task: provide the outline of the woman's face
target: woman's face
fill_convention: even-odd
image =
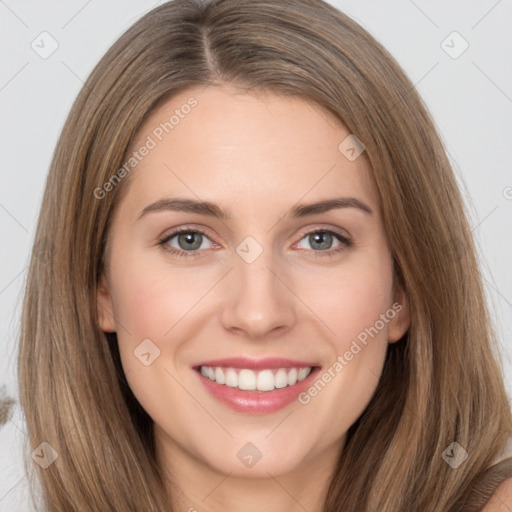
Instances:
[[[102,329],[117,333],[123,367],[133,393],[153,420],[159,456],[171,467],[196,475],[199,467],[206,471],[258,477],[304,471],[331,469],[347,432],[366,407],[378,384],[388,343],[397,341],[408,327],[408,314],[401,291],[393,288],[392,260],[384,231],[377,194],[364,152],[349,138],[350,132],[325,111],[303,100],[266,93],[245,93],[227,86],[186,90],[164,104],[147,119],[132,147],[132,166],[121,201],[112,222],[107,251],[107,275],[101,282],[98,301]]]

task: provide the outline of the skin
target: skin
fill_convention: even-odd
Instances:
[[[486,506],[483,508],[482,512],[508,512],[511,510],[512,500],[512,478],[508,478],[508,479],[501,483],[498,487]]]
[[[113,219],[106,254],[106,273],[101,280],[98,295],[98,308],[102,330],[117,333],[123,367],[133,393],[154,421],[158,461],[179,485],[178,510],[219,511],[320,511],[329,479],[349,428],[363,412],[378,384],[388,343],[399,341],[409,326],[409,312],[403,291],[393,285],[392,260],[381,216],[378,194],[364,153],[352,162],[337,147],[351,133],[328,112],[305,100],[260,92],[247,93],[227,85],[184,91],[160,107],[145,121],[132,147],[138,149],[157,126],[193,96],[199,104],[142,159],[123,184],[123,195]],[[254,415],[232,411],[209,394],[191,367],[202,361],[235,355],[255,358],[280,357],[309,361],[326,369],[350,348],[352,341],[398,301],[404,307],[306,406],[296,402],[272,414]],[[193,213],[170,211],[151,212],[138,219],[143,209],[162,198],[177,197],[213,201],[233,213],[228,221]],[[195,255],[181,259],[158,244],[161,237],[180,227],[195,228],[205,233]],[[373,210],[370,214],[352,206],[300,218],[285,216],[296,203],[309,203],[340,196],[356,198]],[[148,338],[161,352],[148,367],[133,355],[135,348]],[[250,265],[235,250],[250,235],[264,250]],[[236,455],[247,442],[253,442],[263,457],[248,469]],[[334,235],[323,243],[307,233],[320,228],[331,229],[353,241],[348,248]],[[187,242],[176,236],[166,244],[185,252]],[[344,248],[330,257],[318,253]]]

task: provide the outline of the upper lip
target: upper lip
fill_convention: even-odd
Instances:
[[[272,358],[256,359],[244,357],[234,357],[205,361],[192,366],[197,369],[202,366],[215,367],[226,367],[257,370],[265,369],[288,368],[293,368],[312,367],[317,365],[313,363],[283,358]]]

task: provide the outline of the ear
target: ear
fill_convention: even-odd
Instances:
[[[390,320],[388,330],[388,343],[394,343],[401,339],[402,337],[407,331],[410,326],[410,308],[406,293],[401,285],[396,284],[393,293],[393,303],[390,309],[395,313],[392,319]]]
[[[103,272],[98,284],[97,297],[97,310],[100,328],[105,332],[116,332],[116,326],[112,301],[109,291],[106,277]]]

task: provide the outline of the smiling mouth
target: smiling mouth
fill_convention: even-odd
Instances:
[[[203,366],[205,365],[194,368],[204,377],[221,385],[245,391],[267,392],[293,386],[299,382],[307,378],[316,367],[294,367],[265,369],[257,371],[251,369],[216,366]]]

